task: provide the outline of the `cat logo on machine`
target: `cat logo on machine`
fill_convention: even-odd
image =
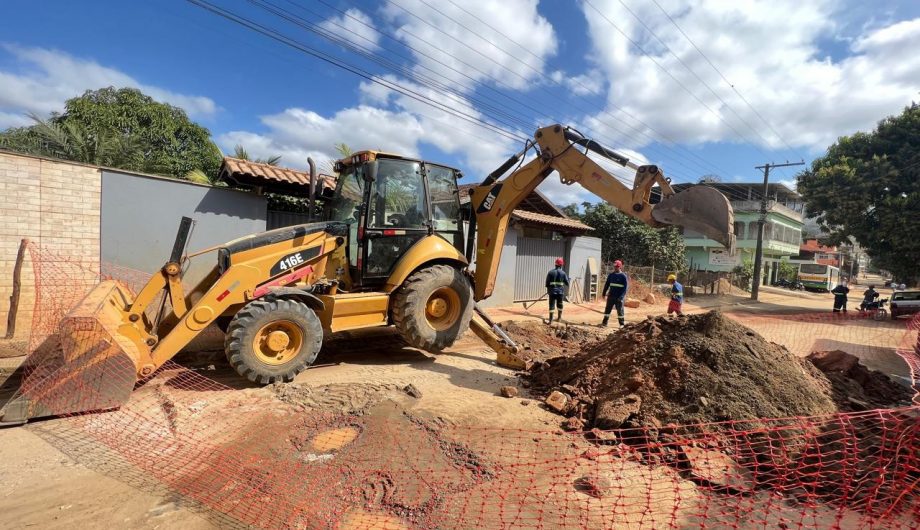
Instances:
[[[493,187],[480,205],[477,209],[477,213],[485,213],[490,211],[494,205],[494,203],[504,183],[499,183]]]
[[[280,259],[271,269],[270,273],[271,277],[294,268],[296,268],[319,255],[321,246],[314,247],[289,254]]]

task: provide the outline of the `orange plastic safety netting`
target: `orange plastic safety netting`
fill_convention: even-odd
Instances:
[[[69,359],[82,367],[80,378],[61,361],[56,323],[93,283],[70,282],[92,268],[32,248],[36,284],[31,349],[23,384],[16,391],[37,406],[84,408],[111,410],[38,423],[30,428],[79,461],[140,487],[179,494],[185,503],[222,526],[251,526],[267,528],[826,528],[917,528],[920,522],[920,406],[791,418],[760,419],[691,425],[645,426],[591,433],[570,433],[555,429],[507,429],[484,420],[476,425],[450,423],[416,411],[393,385],[377,384],[359,400],[343,399],[337,386],[276,385],[268,388],[247,387],[222,371],[171,363],[135,386],[133,365],[119,355],[97,368],[89,358]],[[915,384],[918,374],[917,319],[878,322],[853,314],[844,317],[815,313],[777,315],[740,313],[732,317],[802,357],[811,351],[843,349]],[[72,333],[86,354],[107,350],[113,340],[104,329],[88,325]],[[124,406],[110,408],[88,396],[127,385],[133,389]],[[143,281],[147,276],[103,267],[104,275]],[[220,383],[209,375],[223,374]]]

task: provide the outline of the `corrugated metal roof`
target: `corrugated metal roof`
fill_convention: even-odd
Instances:
[[[309,184],[310,178],[308,172],[230,157],[224,157],[220,171],[220,178],[239,185],[259,186],[264,187],[266,191],[275,191],[305,195],[309,194]],[[318,192],[324,187],[335,188],[335,177],[323,174],[317,174]]]
[[[593,231],[593,228],[577,220],[558,216],[548,215],[522,210],[516,210],[512,213],[512,217],[520,220],[564,228],[586,231]]]

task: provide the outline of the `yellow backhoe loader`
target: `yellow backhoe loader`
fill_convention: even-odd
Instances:
[[[475,304],[492,294],[503,242],[512,211],[551,173],[557,171],[564,184],[579,184],[624,212],[652,226],[682,225],[733,248],[733,212],[727,199],[712,187],[698,186],[676,195],[659,168],[653,165],[638,166],[569,128],[555,125],[539,129],[521,152],[511,157],[471,192],[471,218],[465,235],[458,192],[459,171],[445,166],[380,152],[363,151],[336,162],[336,189],[320,193],[323,221],[246,236],[211,249],[217,261],[205,278],[189,288],[181,280],[191,219],[183,218],[171,257],[137,294],[118,281],[102,282],[60,322],[60,352],[25,376],[19,394],[0,410],[0,424],[22,423],[31,418],[116,408],[126,402],[135,385],[151,375],[213,322],[226,329],[225,351],[229,362],[241,375],[258,384],[289,381],[315,361],[326,336],[343,330],[394,325],[408,344],[434,353],[447,348],[469,327],[497,352],[500,365],[523,368],[516,346]],[[632,189],[627,188],[588,155],[589,151],[636,172]],[[537,156],[523,163],[530,148]],[[505,179],[499,178],[517,165]]]

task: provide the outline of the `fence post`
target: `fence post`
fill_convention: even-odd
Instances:
[[[655,269],[654,262],[653,263],[650,270],[650,280],[649,282],[650,290],[653,290],[655,282],[654,281],[654,273]]]
[[[21,290],[21,273],[26,250],[30,242],[29,238],[23,238],[20,243],[14,267],[13,276],[13,283],[8,315],[7,326],[5,339],[13,339],[15,333],[15,329]]]

